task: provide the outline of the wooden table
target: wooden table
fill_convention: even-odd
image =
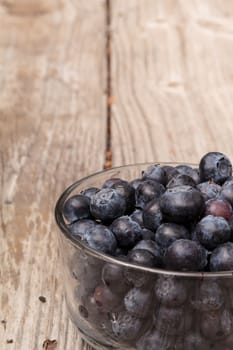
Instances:
[[[46,349],[73,350],[89,348],[80,339],[74,327],[68,319],[62,291],[62,279],[59,274],[57,240],[53,211],[55,201],[63,189],[77,179],[106,167],[136,162],[151,161],[171,161],[198,162],[203,153],[213,150],[223,151],[233,160],[233,2],[226,0],[90,0],[0,0],[0,171],[1,197],[0,220],[1,224],[0,267],[1,290],[0,327],[0,350],[41,350],[46,339],[55,340],[54,346],[44,345]],[[45,304],[39,300],[40,295],[46,298]]]

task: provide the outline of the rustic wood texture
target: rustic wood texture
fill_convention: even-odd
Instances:
[[[62,285],[58,267],[58,247],[53,212],[56,199],[63,189],[78,178],[103,168],[105,147],[106,111],[105,27],[105,4],[103,0],[81,1],[50,1],[9,0],[1,1],[0,14],[0,144],[1,156],[0,169],[1,199],[0,222],[1,226],[0,267],[0,349],[31,350],[41,349],[46,338],[57,341],[57,349],[61,350],[88,349],[83,344],[73,326],[68,320],[62,292]],[[46,304],[38,300],[39,296],[46,296]],[[13,343],[6,343],[12,339]]]
[[[197,162],[203,153],[212,150],[217,150],[225,152],[233,159],[233,145],[231,141],[233,130],[232,116],[233,112],[233,3],[226,0],[198,0],[194,1],[156,0],[118,0],[112,2],[112,21],[111,25],[112,47],[112,92],[115,102],[112,106],[112,133],[113,165],[145,161],[174,161]]]
[[[65,187],[78,178],[103,168],[105,160],[105,145],[112,145],[107,155],[113,154],[113,165],[145,161],[170,161],[197,162],[203,153],[212,150],[219,150],[229,155],[233,160],[233,146],[231,140],[233,129],[232,117],[233,111],[233,2],[226,0],[110,0],[109,28],[106,24],[107,0],[0,0],[0,181],[1,185],[0,228],[1,243],[0,250],[0,350],[40,350],[47,338],[57,340],[57,350],[81,350],[89,348],[81,340],[67,316],[58,267],[58,253],[53,211],[56,198]],[[106,63],[106,43],[108,38],[111,49]],[[46,296],[46,304],[39,301],[38,296]]]

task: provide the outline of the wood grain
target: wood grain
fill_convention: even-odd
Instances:
[[[81,340],[67,316],[62,290],[62,283],[58,267],[58,251],[53,211],[56,198],[67,185],[79,178],[102,168],[104,164],[106,140],[109,147],[109,163],[113,152],[113,165],[149,161],[182,161],[197,162],[202,154],[211,150],[220,150],[233,159],[233,146],[231,140],[233,129],[232,117],[233,109],[233,2],[226,0],[118,0],[110,1],[111,15],[106,26],[106,0],[80,0],[0,0],[0,185],[0,236],[1,240],[0,255],[0,349],[29,350],[41,350],[46,339],[57,340],[57,350],[81,350],[89,348]],[[106,37],[110,39],[109,62],[106,62]],[[38,296],[46,296],[46,303],[41,303]]]
[[[233,130],[232,116],[233,108],[233,67],[232,63],[233,51],[233,3],[229,1],[213,0],[180,1],[170,0],[127,0],[112,1],[112,23],[111,27],[112,43],[112,93],[115,98],[115,102],[112,106],[112,137],[113,165],[146,161],[171,161],[198,162],[202,154],[208,151],[217,150],[224,152],[233,160],[233,146],[231,141]]]
[[[53,211],[56,199],[63,189],[77,179],[103,168],[105,148],[106,108],[105,27],[105,3],[101,0],[94,0],[90,3],[85,1],[54,1],[9,1],[0,2],[0,134],[0,148],[1,152],[0,165],[1,203],[0,214],[1,240],[0,255],[1,259],[0,270],[1,287],[0,296],[0,321],[6,321],[0,323],[0,349],[31,350],[42,349],[45,339],[57,340],[57,350],[87,349],[68,319],[62,291],[62,279],[59,272],[58,259],[57,234],[53,216]],[[46,304],[38,300],[39,296],[46,296]]]

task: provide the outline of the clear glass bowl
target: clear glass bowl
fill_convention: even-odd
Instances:
[[[79,330],[83,338],[91,345],[97,349],[142,350],[233,350],[233,271],[216,273],[204,272],[189,273],[185,272],[177,272],[154,268],[141,267],[98,252],[88,247],[82,242],[71,236],[62,214],[62,209],[65,201],[71,196],[89,187],[101,187],[105,180],[114,177],[119,177],[125,180],[132,180],[141,176],[141,172],[152,163],[146,163],[120,167],[94,174],[74,183],[60,196],[55,209],[55,216],[59,229],[59,245],[63,272],[61,281],[64,285],[68,312],[71,319]],[[97,286],[103,285],[102,275],[104,269],[109,268],[109,264],[116,269],[119,277],[118,282],[110,286],[116,298],[116,303],[110,308],[101,308],[93,302],[93,292]],[[131,303],[126,311],[125,302],[127,293],[131,295]],[[179,164],[161,163],[159,164],[175,166]],[[126,280],[133,283],[126,283]]]

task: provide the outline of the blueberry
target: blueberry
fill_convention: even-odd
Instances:
[[[221,188],[223,188],[219,185],[215,183],[211,180],[205,182],[203,182],[197,185],[197,189],[201,192],[203,196],[205,201],[218,197],[220,194]]]
[[[100,252],[106,253],[109,254],[114,254],[115,250],[117,246],[117,242],[115,237],[111,230],[110,230],[106,227],[103,225],[96,225],[89,231],[84,234],[83,239],[85,243],[86,243],[92,248]]]
[[[155,295],[158,302],[168,307],[177,307],[183,304],[184,304],[187,299],[188,294],[187,287],[184,281],[183,280],[173,276],[160,276],[156,282],[155,285]]]
[[[128,252],[127,248],[124,248],[117,246],[117,248],[116,248],[114,256],[118,258],[119,259],[123,258],[124,257],[128,254]]]
[[[229,227],[230,225],[231,233],[230,241],[233,241],[233,214],[228,221]]]
[[[73,278],[77,280],[79,284],[78,287],[81,291],[82,296],[83,295],[90,295],[94,290],[96,286],[100,283],[101,279],[101,274],[102,270],[103,262],[98,259],[90,259],[92,257],[85,255],[84,255],[79,251],[77,251],[73,256],[69,267]],[[94,260],[97,262],[94,264]]]
[[[189,233],[187,229],[184,226],[172,223],[164,223],[159,226],[156,232],[155,236],[155,240],[162,248],[166,248],[172,243],[178,239],[189,239]]]
[[[185,336],[184,341],[184,348],[182,349],[189,350],[211,350],[212,347],[208,344],[207,340],[203,338],[199,332],[191,331]],[[221,349],[223,350],[223,348]]]
[[[84,266],[83,261],[78,252],[75,252],[71,257],[69,262],[68,265],[70,272],[71,275],[73,279],[80,280],[82,275],[83,269],[84,271]]]
[[[216,350],[221,349],[228,350],[232,350],[233,348],[233,333],[230,334],[230,335],[225,338],[224,339],[224,340],[218,343],[216,344],[218,344],[218,348],[216,347],[215,349],[215,347],[212,349]]]
[[[228,271],[233,270],[233,243],[229,242],[221,245],[216,248],[212,253],[210,259],[210,270],[213,271]]]
[[[129,252],[128,257],[129,262],[134,263],[134,264],[146,267],[151,267],[155,266],[156,260],[154,254],[153,254],[147,250],[143,249],[134,249]]]
[[[130,185],[136,190],[140,184],[144,182],[142,179],[143,178],[137,178],[133,180],[130,182]]]
[[[121,312],[115,316],[112,322],[112,329],[115,336],[118,341],[127,341],[127,343],[132,341],[136,341],[140,335],[140,332],[143,326],[143,320],[138,318],[131,314],[127,312]]]
[[[150,285],[151,281],[151,275],[152,274],[141,271],[139,271],[133,268],[125,268],[124,272],[124,276],[125,278],[127,283],[131,284],[132,286],[140,288],[141,287],[146,288]]]
[[[227,220],[229,220],[232,214],[232,208],[229,202],[223,199],[219,199],[221,198],[217,199],[211,199],[206,202],[206,206],[205,215],[210,215],[222,217],[226,219]]]
[[[80,305],[78,309],[79,311],[80,316],[84,318],[90,323],[92,328],[99,329],[101,324],[109,321],[108,318],[108,314],[101,311],[99,307],[97,305],[93,296],[88,296],[83,304]],[[79,324],[80,320],[78,323]]]
[[[222,290],[219,286],[217,282],[210,280],[204,280],[194,286],[197,287],[193,290],[193,294],[191,298],[190,302],[193,308],[201,312],[210,312],[219,310],[222,306],[224,302],[224,296]]]
[[[191,166],[185,165],[178,165],[177,167],[176,165],[176,170],[181,174],[190,176],[194,181],[197,185],[200,182],[199,169],[192,168]]]
[[[153,301],[151,289],[141,288],[133,288],[125,295],[124,300],[125,309],[131,314],[139,318],[145,318],[148,314],[150,311],[151,306]]]
[[[224,309],[223,310],[219,310],[214,312],[207,312],[203,313],[201,319],[200,324],[201,334],[207,339],[211,341],[217,341],[223,339],[229,335],[232,331],[232,317],[228,310]]]
[[[110,178],[108,179],[103,183],[102,188],[112,188],[112,187],[114,184],[120,182],[118,181],[123,181],[119,178]]]
[[[91,199],[91,197],[97,193],[100,189],[96,187],[91,187],[86,189],[82,191],[81,190],[81,194],[86,196],[87,197]]]
[[[179,174],[179,171],[174,167],[169,165],[166,165],[162,166],[162,167],[166,174],[166,184],[175,176]]]
[[[151,230],[144,228],[143,228],[141,232],[142,236],[142,240],[155,240],[155,236],[154,232],[151,231]]]
[[[152,328],[146,332],[139,340],[137,343],[137,350],[183,350],[183,348],[180,342],[179,338],[166,334],[166,337],[165,335],[160,333],[156,328]],[[207,350],[205,349],[197,349],[200,350]]]
[[[197,224],[196,229],[196,236],[200,243],[209,250],[213,250],[215,248],[220,244],[225,242],[229,240],[231,234],[230,227],[226,220],[224,218],[220,217],[216,217],[212,215],[209,215],[205,217]]]
[[[91,201],[90,207],[91,213],[95,218],[106,222],[110,222],[114,219],[124,214],[126,209],[126,202],[124,198],[114,189],[110,188],[106,188],[101,190],[94,195],[92,196]]]
[[[155,261],[155,266],[159,267],[160,266],[162,265],[162,253],[160,248],[156,242],[152,240],[142,240],[138,242],[133,249],[134,250],[139,250],[141,249],[149,251],[150,253],[154,255]]]
[[[172,180],[170,180],[167,185],[167,189],[170,188],[174,188],[174,187],[187,185],[188,186],[196,187],[196,184],[194,180],[190,176],[183,174],[179,174],[170,179]]]
[[[96,304],[100,311],[101,310],[103,312],[111,312],[116,311],[120,304],[121,304],[121,300],[118,295],[113,293],[107,286],[103,285],[100,285],[95,288],[95,289],[93,297]]]
[[[138,209],[135,209],[131,215],[130,216],[132,220],[137,222],[142,228],[144,224],[143,223],[143,214],[142,210]]]
[[[117,181],[110,187],[116,190],[125,200],[126,204],[126,213],[130,213],[134,210],[135,202],[135,190],[133,186],[128,183],[129,182],[122,180]]]
[[[117,240],[119,246],[125,248],[132,248],[141,238],[141,228],[139,224],[131,219],[129,216],[122,216],[113,221],[111,225],[111,229],[115,236]]]
[[[70,223],[72,223],[78,220],[90,218],[90,199],[87,197],[83,195],[77,195],[70,197],[65,203],[63,209],[63,214],[66,220]]]
[[[155,181],[151,180],[145,180],[140,184],[139,184],[137,188],[135,193],[136,199],[136,207],[139,208],[143,209],[147,203],[148,203],[153,199],[158,198],[164,193],[165,189],[163,185]]]
[[[102,271],[102,280],[105,285],[113,292],[121,295],[127,292],[130,287],[130,286],[127,282],[124,277],[124,267],[120,265],[108,263],[106,263],[103,268]]]
[[[85,303],[85,300],[91,295],[92,295],[95,289],[100,282],[100,280],[94,277],[95,278],[91,281],[90,279],[84,283],[82,283],[78,285],[74,288],[74,294],[75,302],[78,303]],[[83,280],[81,278],[79,282]],[[83,277],[84,276],[80,277],[83,278]]]
[[[164,259],[164,263],[167,268],[174,270],[192,271],[196,271],[200,270],[206,266],[207,262],[207,252],[199,244],[194,241],[189,240],[185,239],[178,239],[171,244],[167,249],[165,253]]]
[[[97,224],[95,221],[87,219],[82,219],[80,220],[68,225],[69,230],[73,236],[77,236],[80,238],[82,238],[85,233],[89,231],[97,225]]]
[[[162,222],[163,217],[160,209],[160,202],[158,198],[154,198],[156,199],[151,200],[145,207],[143,211],[143,221],[145,228],[149,229],[152,231],[156,231],[156,230],[160,225]]]
[[[166,192],[161,196],[160,201],[160,205],[161,211],[163,215],[166,220],[171,221],[175,223],[183,223],[195,220],[199,218],[202,213],[204,209],[204,200],[200,192],[196,189],[190,186],[179,186],[174,188],[166,190]]]
[[[133,286],[137,287],[141,287],[146,286],[150,283],[151,283],[153,279],[152,278],[151,273],[147,273],[143,271],[138,271],[137,269],[133,268],[125,268],[124,271],[124,275],[126,279],[128,282],[133,284]],[[129,262],[133,263],[137,265],[148,267],[154,267],[156,263],[156,259],[154,255],[147,250],[140,249],[136,249],[129,252],[128,257]]]
[[[207,181],[212,179],[218,184],[222,184],[232,173],[232,165],[229,159],[224,154],[217,152],[209,152],[203,156],[200,162],[199,167],[201,182]]]
[[[167,179],[166,175],[166,171],[158,164],[157,164],[149,166],[144,172],[143,170],[142,177],[144,179],[148,179],[156,181],[164,185],[166,185]]]
[[[220,193],[220,197],[226,200],[233,206],[233,180],[228,180],[230,181],[226,181],[223,185]]]
[[[182,335],[184,334],[190,329],[192,321],[192,316],[189,312],[185,313],[185,309],[181,307],[174,308],[163,306],[165,305],[159,305],[159,308],[155,311],[154,318],[154,324],[156,328],[159,332],[165,336],[166,335],[174,336],[177,335]]]

